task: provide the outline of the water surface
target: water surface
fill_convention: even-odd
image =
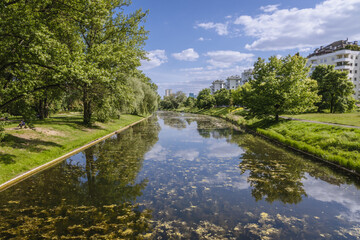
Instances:
[[[360,183],[359,179],[289,151],[246,133],[223,120],[199,115],[159,112],[158,116],[131,128],[72,157],[55,167],[36,175],[17,185],[0,193],[0,239],[44,239],[48,238],[105,239],[119,238],[182,239],[360,239]]]

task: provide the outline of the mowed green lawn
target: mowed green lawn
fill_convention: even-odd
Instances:
[[[117,130],[123,127],[142,119],[144,117],[129,115],[121,115],[121,119],[113,120],[107,123],[102,123],[96,122],[91,128],[87,127],[82,124],[82,117],[80,113],[66,113],[55,115],[48,119],[34,122],[34,129],[18,129],[18,121],[6,126],[5,130],[6,136],[0,144],[0,184],[16,176],[33,168],[43,164],[63,155],[94,140]]]
[[[300,119],[317,121],[324,122],[341,124],[355,126],[360,126],[360,112],[357,112],[353,113],[340,113],[336,114],[324,113],[314,113],[295,115],[285,115],[283,116],[290,117]]]

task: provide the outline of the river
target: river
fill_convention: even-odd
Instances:
[[[360,239],[360,179],[340,170],[312,160],[252,135],[223,120],[206,116],[167,112],[158,112],[155,116],[84,151],[71,157],[58,165],[40,173],[0,193],[0,239],[46,239],[51,238],[74,239],[248,239]]]

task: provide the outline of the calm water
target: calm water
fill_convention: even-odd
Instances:
[[[0,193],[0,239],[45,239],[52,238],[73,239],[114,239],[121,238],[136,239],[140,238],[151,239],[360,239],[360,180],[323,165],[300,156],[241,131],[227,122],[214,118],[195,115],[159,112],[157,116],[76,155],[60,164]]]

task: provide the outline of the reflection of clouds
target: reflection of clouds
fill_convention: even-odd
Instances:
[[[208,148],[208,152],[207,157],[226,158],[230,158],[239,156],[245,152],[239,147],[240,146],[234,144],[230,144],[226,142],[217,142],[213,144],[211,144]]]
[[[338,186],[336,185],[332,185],[326,182],[317,180],[307,175],[305,180],[303,180],[304,187],[308,195],[315,199],[319,201],[326,202],[334,202],[339,204],[350,211],[345,213],[341,213],[341,217],[347,218],[352,221],[360,222],[360,194],[358,190],[354,186],[350,185],[342,185]]]
[[[215,186],[224,185],[228,187],[232,187],[233,189],[242,190],[247,189],[251,186],[250,185],[247,180],[248,176],[248,174],[247,173],[237,177],[233,176],[230,177],[229,175],[223,172],[218,172],[214,177],[208,178],[210,177],[206,177],[200,182],[208,186]]]
[[[199,152],[197,150],[193,149],[189,149],[187,150],[183,150],[177,151],[174,155],[174,157],[179,157],[185,160],[193,161],[194,160],[199,156]]]
[[[165,161],[167,156],[167,153],[166,148],[162,147],[160,144],[156,144],[150,151],[145,154],[145,159],[151,159],[159,161]]]

